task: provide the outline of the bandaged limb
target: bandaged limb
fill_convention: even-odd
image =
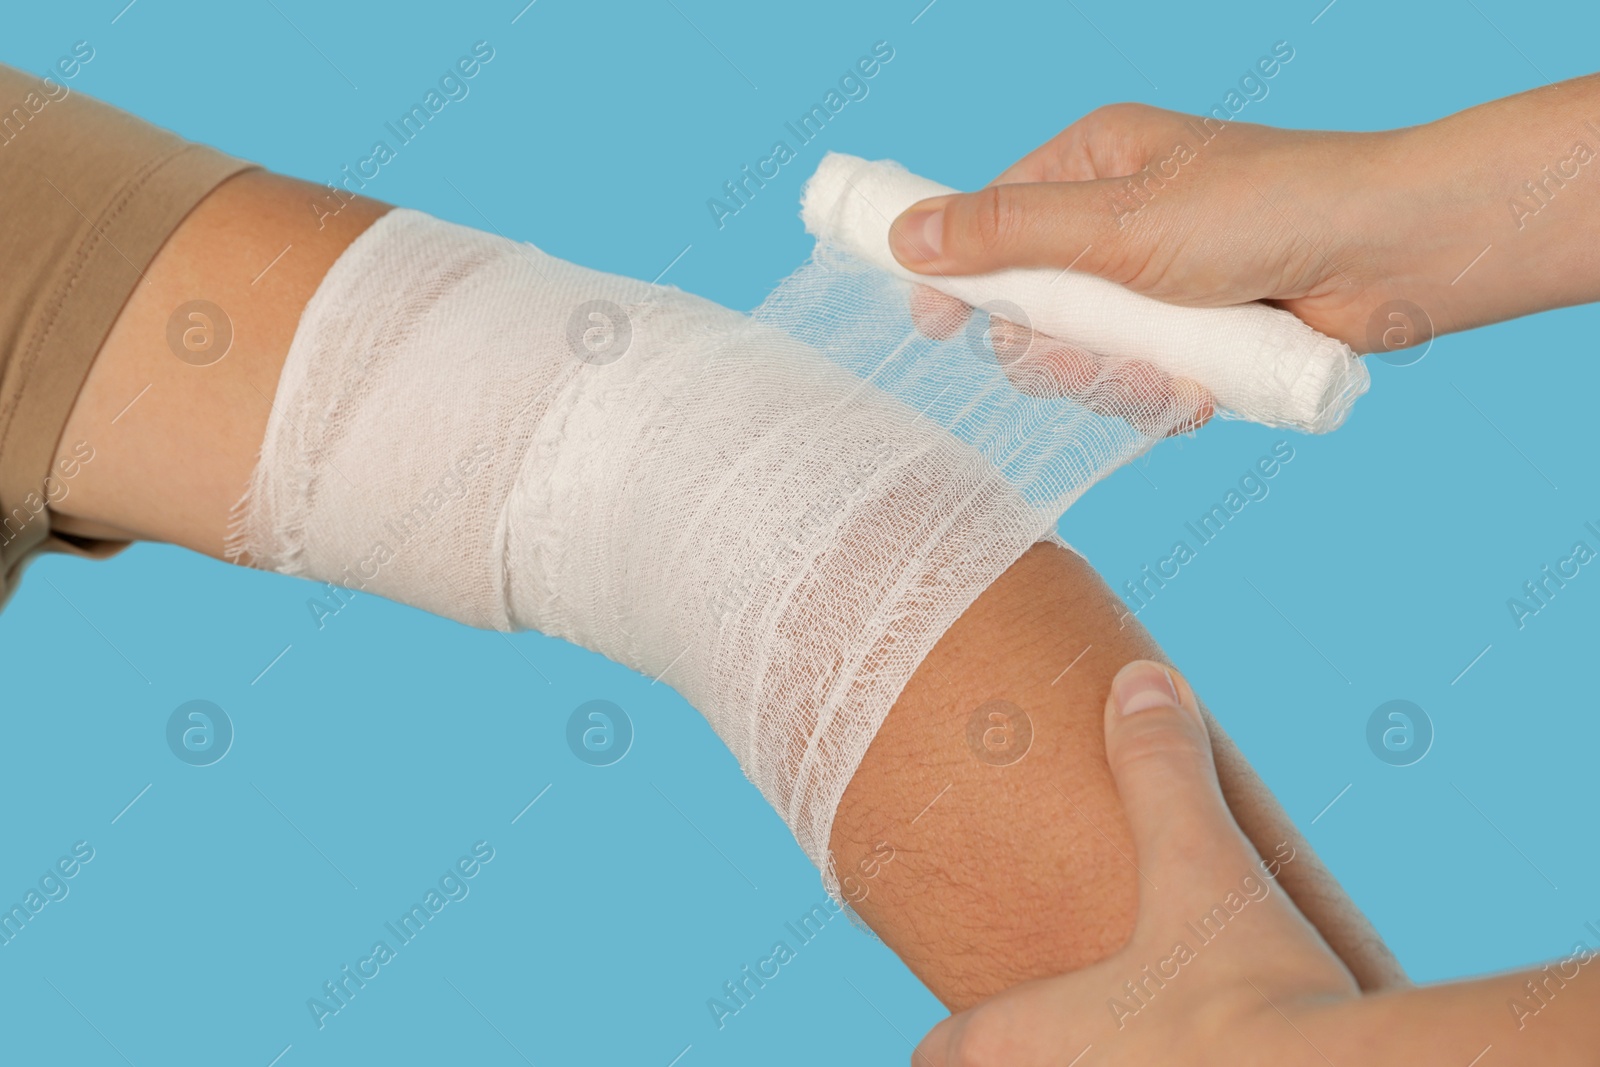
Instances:
[[[538,625],[664,677],[703,709],[824,871],[855,870],[856,856],[827,854],[833,825],[871,829],[870,813],[928,804],[924,781],[891,774],[867,752],[874,738],[926,737],[937,752],[948,711],[919,698],[953,640],[971,663],[1002,669],[1017,635],[1003,620],[1032,616],[1064,633],[1045,602],[1015,612],[1004,574],[1050,526],[1039,515],[1088,484],[1056,450],[1044,465],[1025,450],[1028,410],[964,438],[950,429],[992,398],[988,382],[910,411],[894,390],[918,379],[914,356],[870,383],[768,316],[750,320],[683,294],[590,273],[537,252],[406,212],[367,230],[325,276],[288,271],[267,291],[249,281],[289,243],[304,241],[318,256],[355,235],[308,234],[299,215],[311,187],[260,175],[223,185],[162,251],[101,355],[63,441],[102,429],[146,383],[150,389],[63,504],[80,520],[221,554],[228,502],[250,486],[233,547],[284,570],[355,584],[483,626]],[[928,984],[954,1005],[1012,979],[1088,958],[1116,939],[1130,902],[1112,870],[1119,813],[1094,739],[1046,725],[1023,767],[1054,767],[1096,827],[1063,833],[1014,817],[1018,796],[1005,787],[969,788],[937,838],[917,845],[920,892],[861,903]],[[1063,883],[1076,906],[1059,928],[1031,943],[975,935],[1016,884],[1077,871]],[[173,360],[163,328],[172,308],[199,297],[233,309],[238,355],[201,369]],[[1322,919],[1357,920],[1331,880],[1312,872]],[[1122,451],[1141,446],[1133,430],[1082,422]],[[1056,689],[1097,716],[1104,692],[1086,696],[1070,675]],[[1060,576],[1061,589],[1099,586],[1076,564]],[[967,865],[987,841],[1011,868]],[[1086,614],[1074,625],[1114,634],[1119,620]],[[395,287],[368,285],[372,270],[401,266]],[[997,456],[1038,478],[995,477]],[[1289,831],[1281,818],[1260,844],[1269,852]],[[1379,968],[1385,956],[1376,944],[1352,948]],[[610,359],[625,322],[628,350]],[[1029,497],[1055,487],[1046,505]]]
[[[1022,981],[1070,971],[1103,959],[1123,945],[1133,928],[1141,894],[1163,892],[1142,875],[1104,755],[1103,709],[1113,675],[1136,658],[1166,659],[1152,638],[1080,556],[1056,546],[1039,544],[1005,572],[953,626],[921,665],[880,730],[843,798],[831,840],[844,898],[946,1004],[958,1011]],[[1404,983],[1404,973],[1368,921],[1358,912],[1215,720],[1210,723],[1225,800],[1263,858],[1294,857],[1280,865],[1277,880],[1365,989]]]

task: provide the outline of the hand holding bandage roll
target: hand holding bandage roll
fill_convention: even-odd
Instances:
[[[1020,309],[1024,326],[1112,359],[1141,360],[1208,389],[1225,415],[1318,433],[1337,428],[1369,383],[1368,372],[1346,344],[1318,333],[1290,313],[1259,303],[1213,308],[1180,307],[1146,297],[1094,275],[1049,269],[1011,269],[976,275],[917,274],[900,265],[889,249],[890,223],[917,201],[950,194],[956,191],[912,174],[893,161],[874,162],[830,152],[805,189],[802,214],[807,230],[823,245],[834,247],[901,279],[930,286],[972,305],[989,308],[1004,316],[1008,307]]]

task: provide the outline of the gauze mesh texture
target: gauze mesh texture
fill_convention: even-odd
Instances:
[[[258,464],[236,514],[229,554],[252,565],[369,591],[483,628],[539,630],[589,648],[676,688],[702,712],[838,893],[828,845],[835,809],[875,733],[919,663],[959,615],[1097,479],[1193,416],[1192,397],[1131,387],[1124,365],[1026,337],[1020,361],[986,315],[938,340],[917,330],[908,311],[909,284],[827,245],[749,316],[679,291],[588,270],[502,238],[399,208],[382,217],[341,255],[306,308],[288,354]]]
[[[1098,355],[1140,361],[1169,374],[1201,384],[1214,398],[1220,415],[1321,433],[1338,427],[1370,381],[1364,365],[1347,345],[1319,333],[1290,313],[1260,303],[1214,308],[1182,307],[1151,299],[1096,276],[1071,270],[1013,269],[978,275],[918,275],[901,266],[889,250],[891,221],[918,201],[957,191],[913,174],[893,161],[872,161],[830,152],[806,186],[801,217],[820,245],[838,249],[902,279],[927,285],[1034,331]]]

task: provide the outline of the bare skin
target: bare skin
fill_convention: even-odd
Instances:
[[[1117,674],[1102,716],[1109,761],[1134,832],[1133,853],[1152,881],[1142,886],[1138,928],[1125,949],[1103,962],[1066,975],[1026,983],[938,1024],[920,1044],[912,1061],[922,1067],[1057,1067],[1092,1046],[1096,1065],[1307,1066],[1343,1064],[1459,1067],[1481,1061],[1555,1066],[1595,1064],[1600,1046],[1600,987],[1582,976],[1599,954],[1584,944],[1542,968],[1453,983],[1361,994],[1319,936],[1274,886],[1299,857],[1262,856],[1236,825],[1218,787],[1211,731],[1188,687],[1166,666],[1135,660]]]
[[[1128,659],[1161,655],[1096,574],[1074,554],[1046,544],[1034,548],[979,599],[925,660],[889,716],[839,807],[832,843],[846,897],[941,1000],[958,1010],[1016,983],[1092,964],[1121,948],[1132,932],[1139,891],[1129,832],[1106,762],[1100,713],[1111,674]],[[64,457],[82,440],[96,449],[54,514],[55,528],[84,535],[165,541],[221,557],[230,513],[250,478],[298,315],[339,253],[388,207],[359,197],[318,225],[319,186],[252,171],[229,180],[201,203],[161,251],[124,309],[99,356],[57,448]],[[1403,972],[1376,934],[1306,847],[1260,781],[1213,725],[1220,774],[1235,817],[1264,854],[1289,841],[1298,852],[1281,883],[1364,988],[1405,982]],[[1007,767],[983,761],[967,743],[968,723],[979,706],[1001,698],[1027,710],[1034,734],[1025,757]],[[177,357],[167,344],[167,326],[175,308],[199,298],[221,307],[234,333],[227,355],[204,367]],[[216,323],[195,321],[194,343],[202,355]],[[866,875],[862,863],[886,844],[895,856]]]
[[[1133,843],[1105,756],[1102,710],[1111,679],[1130,659],[1165,659],[1157,645],[1081,557],[1052,545],[1036,545],[981,596],[925,659],[878,734],[842,801],[831,838],[845,897],[860,896],[854,907],[944,1003],[958,1010],[1024,980],[1081,969],[1120,950],[1134,929],[1143,877],[1135,865]],[[1215,721],[1207,714],[1221,782],[1233,816],[1263,856],[1286,845],[1297,854],[1278,880],[1364,989],[1404,983],[1400,967]],[[979,709],[1001,699],[1025,711],[1033,736],[1023,757],[1006,766],[980,757],[969,742],[968,725]],[[894,848],[894,861],[876,866],[869,861],[881,841]]]
[[[358,197],[319,226],[311,204],[326,202],[325,189],[261,171],[249,171],[229,179],[198,205],[158,254],[114,324],[60,438],[62,455],[81,439],[95,446],[95,460],[82,466],[61,506],[52,510],[52,527],[68,533],[170,542],[221,558],[229,510],[242,494],[263,439],[281,368],[303,307],[341,251],[390,206]],[[232,324],[233,341],[224,358],[201,367],[176,357],[167,342],[168,320],[181,303],[206,299],[221,308]]]

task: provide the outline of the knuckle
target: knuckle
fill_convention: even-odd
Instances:
[[[1014,1061],[1014,1048],[1011,1028],[992,1011],[979,1008],[973,1010],[953,1042],[951,1063],[957,1067],[1004,1067]]]
[[[1105,104],[1096,108],[1085,117],[1084,121],[1104,125],[1119,125],[1142,117],[1152,109],[1141,103],[1124,101]]]
[[[1178,712],[1145,712],[1121,724],[1115,744],[1107,754],[1114,769],[1126,770],[1149,764],[1164,767],[1191,769],[1203,767],[1210,758],[1209,746],[1201,728]]]
[[[976,246],[975,251],[984,256],[997,255],[1009,249],[1024,230],[1023,208],[1014,187],[1002,184],[989,186],[974,194],[970,202],[970,232]]]
[[[1132,102],[1120,102],[1101,106],[1088,114],[1077,124],[1098,144],[1114,158],[1120,153],[1136,155],[1153,133],[1178,127],[1180,120],[1171,112],[1145,104]]]
[[[1171,253],[1155,254],[1154,249],[1167,247],[1168,234],[1166,228],[1160,225],[1161,219],[1157,217],[1150,220],[1150,225],[1135,233],[1124,234],[1108,255],[1107,277],[1132,290],[1153,298],[1171,301],[1183,296],[1187,291],[1173,265]],[[1149,210],[1154,213],[1160,212],[1161,206],[1153,205]]]

